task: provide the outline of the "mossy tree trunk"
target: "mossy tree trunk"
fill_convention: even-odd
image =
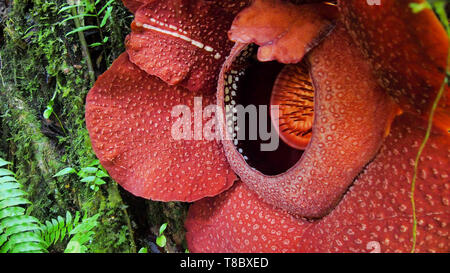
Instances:
[[[58,13],[66,1],[58,0],[16,0],[10,2],[6,14],[2,16],[1,26],[2,32],[0,52],[1,63],[0,70],[0,156],[14,163],[14,169],[20,181],[26,188],[33,203],[28,212],[43,221],[62,215],[67,211],[73,212],[78,211],[91,215],[101,213],[100,223],[96,230],[96,235],[88,250],[92,252],[135,252],[142,247],[148,247],[154,240],[160,225],[165,222],[169,222],[167,234],[169,238],[167,251],[182,251],[184,238],[183,223],[188,205],[179,203],[163,203],[147,201],[132,196],[123,190],[111,179],[96,192],[80,182],[76,175],[54,178],[53,174],[66,167],[73,167],[77,169],[86,166],[95,159],[90,143],[84,120],[84,107],[85,97],[92,84],[92,71],[87,64],[92,63],[96,78],[111,65],[112,61],[124,51],[124,39],[129,31],[132,16],[119,1],[113,2],[111,16],[101,31],[96,30],[81,32],[87,44],[97,43],[102,37],[108,37],[108,41],[102,46],[88,47],[81,42],[78,35],[65,35],[76,27],[72,19],[62,24],[64,13]],[[42,116],[53,97],[53,114],[47,119]],[[61,251],[64,246],[56,246],[53,251]],[[99,5],[105,5],[108,1],[102,0]],[[85,25],[94,22],[80,21]]]

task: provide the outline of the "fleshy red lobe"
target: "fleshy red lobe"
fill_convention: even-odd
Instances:
[[[380,83],[401,106],[405,110],[424,115],[428,113],[444,78],[449,46],[448,38],[442,26],[434,14],[432,10],[426,9],[418,13],[413,13],[409,6],[411,2],[423,3],[423,0],[409,1],[411,0],[382,1],[381,5],[368,5],[365,1],[355,0],[339,1],[340,12],[351,35],[369,61]],[[447,85],[447,93],[441,102],[442,111],[446,112],[439,115],[439,119],[447,117],[447,123],[450,123],[450,93]]]
[[[285,251],[308,252],[410,252],[412,245],[412,211],[410,198],[413,164],[419,145],[425,134],[426,122],[409,114],[403,114],[394,121],[391,132],[378,155],[356,181],[333,212],[324,218],[310,222],[295,218],[279,209],[274,208],[266,204],[241,183],[237,183],[233,188],[220,196],[199,201],[190,208],[186,222],[188,247],[191,252],[280,252]],[[420,161],[415,197],[418,221],[416,252],[450,252],[450,183],[448,166],[450,166],[450,138],[435,127],[431,136],[429,144],[425,149]]]
[[[164,1],[158,0],[140,7],[135,14],[135,19],[132,25],[132,33],[127,37],[126,46],[131,61],[147,73],[158,77],[172,85],[179,84],[192,91],[202,90],[206,92],[214,92],[217,82],[217,77],[221,66],[233,45],[226,34],[234,17],[233,13],[228,13],[213,2],[206,2],[202,0],[189,1],[185,0]]]
[[[292,216],[263,202],[256,194],[251,191],[241,182],[237,182],[231,189],[215,198],[207,198],[195,203],[190,207],[185,226],[187,230],[186,237],[189,251],[194,253],[199,252],[292,252],[298,252],[300,243],[305,230],[309,227],[308,223]]]
[[[311,64],[311,76],[315,90],[314,122],[311,141],[298,163],[285,173],[275,176],[267,176],[249,166],[230,140],[223,140],[225,152],[232,168],[241,179],[246,184],[267,202],[297,215],[308,217],[320,217],[330,212],[366,164],[374,157],[386,135],[388,128],[395,113],[395,107],[389,98],[372,77],[370,69],[346,33],[342,26],[338,26],[333,33],[312,51],[309,59]],[[225,77],[233,60],[232,56],[225,64],[221,76]],[[219,91],[218,101],[223,108],[223,93]],[[224,80],[219,83],[219,90],[223,90]],[[227,132],[224,127],[220,132]],[[241,50],[237,47],[233,52]],[[225,126],[222,118],[220,123]]]
[[[252,5],[241,12],[235,19],[229,33],[230,39],[237,42],[244,43],[255,43],[260,46],[258,53],[258,59],[261,61],[269,61],[276,60],[283,63],[298,63],[309,50],[317,45],[334,27],[334,21],[336,11],[336,7],[326,4],[317,4],[297,5],[279,0],[255,0]]]
[[[133,194],[149,199],[164,201],[193,201],[218,194],[231,187],[236,177],[229,167],[221,147],[216,141],[196,140],[176,140],[172,134],[172,125],[179,119],[178,115],[172,117],[171,112],[174,106],[185,105],[191,112],[192,117],[188,117],[188,130],[192,127],[194,96],[201,97],[203,92],[191,92],[181,87],[169,86],[157,78],[142,71],[129,61],[128,56],[125,52],[113,64],[97,81],[88,94],[86,105],[86,122],[95,153],[112,178]],[[203,96],[203,105],[214,103],[214,96]],[[202,123],[208,120],[204,118]]]

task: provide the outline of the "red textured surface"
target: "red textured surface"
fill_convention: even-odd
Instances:
[[[228,13],[235,15],[239,12],[244,8],[249,5],[252,0],[205,0],[205,2],[214,4],[215,5],[222,8],[224,10]]]
[[[386,141],[380,153],[361,175],[336,209],[322,221],[318,221],[301,243],[304,251],[330,251],[361,252],[367,250],[369,241],[379,243],[382,252],[410,252],[412,245],[412,210],[410,198],[411,184],[414,169],[413,164],[420,144],[424,138],[427,122],[410,115],[402,115],[396,119],[392,126],[392,132]],[[450,252],[450,138],[448,133],[443,133],[436,126],[420,160],[416,185],[415,198],[418,224],[416,252]]]
[[[202,0],[206,3],[209,3],[221,8],[228,13],[235,15],[245,7],[248,6],[251,1],[252,0]],[[122,0],[123,4],[132,12],[135,13],[138,8],[143,5],[149,3],[159,0]]]
[[[308,217],[319,217],[329,212],[336,204],[362,169],[375,155],[381,145],[394,113],[395,107],[385,92],[381,90],[372,76],[370,68],[364,61],[343,28],[338,26],[334,32],[310,53],[309,58],[311,65],[311,75],[315,89],[315,114],[312,139],[299,162],[286,172],[277,176],[266,176],[249,166],[230,140],[222,141],[229,162],[236,174],[253,190],[267,202],[295,214]],[[223,73],[227,72],[233,59],[231,58],[225,63]],[[223,104],[223,94],[221,90],[218,96],[218,102]],[[223,87],[223,80],[219,85],[219,90]],[[240,51],[239,47],[232,52]],[[225,127],[221,132],[226,132]]]
[[[186,237],[189,251],[194,253],[199,252],[292,252],[298,252],[303,233],[309,224],[261,201],[256,194],[251,191],[241,182],[237,182],[231,189],[215,198],[207,198],[195,203],[190,207],[185,226],[187,230]]]
[[[314,93],[308,67],[302,63],[302,65],[286,65],[279,74],[274,84],[272,91],[270,105],[279,107],[279,114],[270,116],[273,124],[281,124],[275,127],[275,129],[282,140],[290,146],[296,149],[304,150],[308,145],[312,136],[311,132],[314,116]]]
[[[157,76],[171,85],[179,84],[193,91],[203,90],[205,92],[214,92],[217,84],[217,77],[221,66],[228,54],[233,44],[228,40],[227,32],[231,25],[234,15],[225,11],[213,3],[200,0],[191,1],[183,0],[165,1],[159,0],[140,7],[135,15],[135,19],[132,25],[132,33],[127,37],[126,46],[131,61],[149,74]],[[202,43],[204,48],[193,45],[187,38],[198,43]],[[143,23],[160,30],[144,28]],[[211,51],[205,50],[206,46],[210,47]],[[183,35],[184,39],[176,36]]]
[[[169,86],[159,79],[140,70],[128,60],[128,55],[124,52],[97,81],[88,94],[86,105],[86,121],[93,147],[96,154],[113,179],[126,189],[135,195],[150,199],[164,201],[194,201],[207,196],[214,196],[231,187],[236,177],[229,167],[220,145],[216,141],[196,140],[174,140],[171,134],[172,125],[179,118],[171,116],[172,107],[178,105],[188,105],[192,111],[195,96],[202,96],[202,92],[192,92],[180,87]],[[214,103],[213,96],[203,96],[203,105]]]
[[[426,122],[411,115],[405,114],[395,119],[391,132],[380,152],[355,182],[339,204],[330,214],[321,219],[309,222],[299,219],[266,204],[240,182],[227,192],[217,197],[202,200],[194,204],[190,209],[186,223],[188,248],[192,252],[281,252],[285,251],[312,252],[410,252],[412,245],[412,211],[410,198],[413,163],[420,143],[424,137]],[[450,252],[450,136],[435,127],[420,161],[415,197],[418,224],[416,252]]]
[[[278,0],[256,0],[252,5],[241,12],[235,19],[229,33],[230,39],[237,42],[244,43],[255,43],[260,46],[258,53],[258,59],[261,61],[269,61],[276,60],[282,63],[296,63],[300,62],[305,54],[322,40],[334,27],[333,20],[336,10],[334,6],[323,4],[296,5],[291,3]]]
[[[125,7],[126,7],[133,13],[135,13],[137,9],[141,6],[145,4],[150,3],[157,0],[122,0],[123,3]]]
[[[446,34],[442,26],[431,9],[426,9],[418,13],[414,14],[409,6],[411,2],[421,3],[425,0],[410,0],[382,1],[381,5],[367,5],[366,1],[354,0],[339,1],[340,12],[351,35],[371,64],[380,84],[386,89],[405,110],[425,116],[429,111],[444,78],[449,42]],[[447,86],[447,95],[441,100],[441,106],[447,110],[447,119],[450,119],[450,94]]]

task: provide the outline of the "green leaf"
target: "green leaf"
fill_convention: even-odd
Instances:
[[[3,176],[5,177],[0,177],[0,183],[11,182],[17,182],[17,181],[14,177],[8,176]]]
[[[97,172],[98,170],[98,168],[96,167],[87,167],[83,168],[80,170],[86,173],[92,174]]]
[[[146,248],[142,248],[137,252],[140,253],[148,253],[148,249]]]
[[[41,242],[41,237],[37,234],[33,232],[27,231],[29,232],[24,232],[15,234],[11,236],[10,236],[8,240],[13,244],[18,244],[26,242]]]
[[[0,223],[0,224],[3,228],[7,228],[12,227],[18,225],[23,225],[31,223],[39,223],[39,222],[35,217],[24,215],[20,215],[18,216],[10,217],[3,219]]]
[[[95,181],[95,185],[103,185],[107,183],[103,180],[104,179],[99,178],[98,177]]]
[[[95,182],[93,181],[97,178],[94,176],[90,176],[86,177],[80,180],[82,182],[88,182],[86,183]]]
[[[9,240],[5,240],[7,241],[2,245],[0,249],[0,253],[7,253],[11,247],[12,245]]]
[[[93,216],[85,219],[70,232],[72,235],[89,231],[97,225],[97,219],[99,218],[100,214],[97,214]]]
[[[21,38],[24,40],[34,35],[36,33],[33,31],[31,31],[27,33]]]
[[[43,116],[45,119],[49,119],[53,112],[53,109],[50,107],[46,107],[48,108],[44,111]]]
[[[76,170],[74,168],[68,167],[64,169],[55,174],[53,177],[57,177],[62,176],[69,174],[76,173]]]
[[[106,8],[111,9],[112,9],[112,5],[110,8],[109,6],[116,0],[111,0],[109,1],[101,8],[97,14],[99,16]]]
[[[98,166],[100,163],[101,162],[97,159],[95,159],[88,165],[91,166]]]
[[[5,231],[5,234],[8,236],[19,233],[29,231],[36,231],[40,230],[40,228],[38,224],[34,223],[26,223],[24,224],[16,225],[9,228]]]
[[[0,190],[0,200],[5,200],[8,198],[14,198],[24,196],[27,194],[26,192],[20,189],[6,189],[4,190]]]
[[[78,32],[81,32],[92,29],[99,29],[99,27],[97,26],[91,25],[87,25],[89,26],[83,26],[75,29],[69,32],[65,35],[66,37]]]
[[[412,10],[413,13],[418,13],[425,9],[431,9],[431,5],[427,2],[422,2],[424,3],[410,3],[409,5]]]
[[[46,225],[48,229],[49,237],[47,238],[47,242],[51,244],[53,244],[55,241],[55,235],[56,227],[51,223],[53,222],[47,221],[46,220]]]
[[[13,163],[3,160],[5,159],[0,158],[0,167],[4,167],[3,166],[12,164]]]
[[[165,247],[166,243],[166,237],[163,235],[159,236],[158,236],[156,240],[157,245],[161,247]]]
[[[5,183],[0,184],[0,191],[5,190],[13,189],[17,189],[21,187],[21,185],[19,183],[7,182]]]
[[[8,237],[4,234],[0,234],[0,247],[6,242]]]
[[[0,220],[4,219],[2,218],[17,216],[22,215],[25,213],[25,209],[21,207],[7,207],[9,208],[5,208],[1,210],[0,211]]]
[[[52,224],[54,228],[54,238],[52,240],[53,242],[57,242],[58,241],[60,237],[60,233],[59,224],[56,219],[51,219]]]
[[[101,178],[109,177],[109,175],[105,172],[103,170],[99,170],[98,172],[97,170],[96,177]]]
[[[74,225],[72,226],[75,226],[79,224],[80,218],[80,212],[77,211],[75,215],[75,217],[73,221]]]
[[[166,230],[168,223],[165,223],[161,225],[159,231],[159,235],[162,235],[165,230]]]
[[[44,253],[46,252],[45,247],[43,244],[43,242],[24,242],[14,246],[11,251],[13,253],[18,253],[33,252]]]
[[[96,42],[91,44],[88,46],[92,48],[94,47],[101,46],[104,44],[100,42]]]
[[[80,4],[75,4],[77,5],[73,5],[65,6],[58,11],[58,15],[59,14],[65,11],[69,10],[73,8],[76,8],[80,6]]]
[[[5,209],[3,208],[9,207],[28,204],[32,203],[28,200],[24,198],[19,197],[17,198],[10,198],[6,200],[0,201],[0,209]]]
[[[1,168],[0,169],[0,176],[5,176],[9,175],[14,176],[16,175],[11,171],[7,169]]]
[[[69,234],[72,229],[75,223],[74,224],[72,216],[69,211],[67,211],[66,214],[66,223],[67,231]]]
[[[105,26],[108,19],[110,18],[112,10],[112,7],[108,7],[102,20],[100,24],[100,27],[104,27]]]
[[[94,11],[95,7],[95,3],[91,3],[91,1],[89,0],[85,0],[84,3],[85,8],[85,12],[88,13]]]
[[[81,244],[77,241],[73,241],[71,240],[67,245],[65,251],[64,249],[64,253],[85,253],[82,250]]]

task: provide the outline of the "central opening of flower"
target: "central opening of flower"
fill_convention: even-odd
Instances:
[[[232,138],[235,147],[245,160],[248,165],[266,175],[277,175],[285,172],[296,164],[300,159],[312,136],[312,126],[314,114],[314,91],[307,65],[303,63],[292,65],[286,65],[275,61],[269,62],[259,62],[256,57],[258,46],[251,44],[242,50],[234,59],[224,74],[223,97],[228,135]],[[261,144],[269,146],[276,145],[275,149],[263,150]]]

